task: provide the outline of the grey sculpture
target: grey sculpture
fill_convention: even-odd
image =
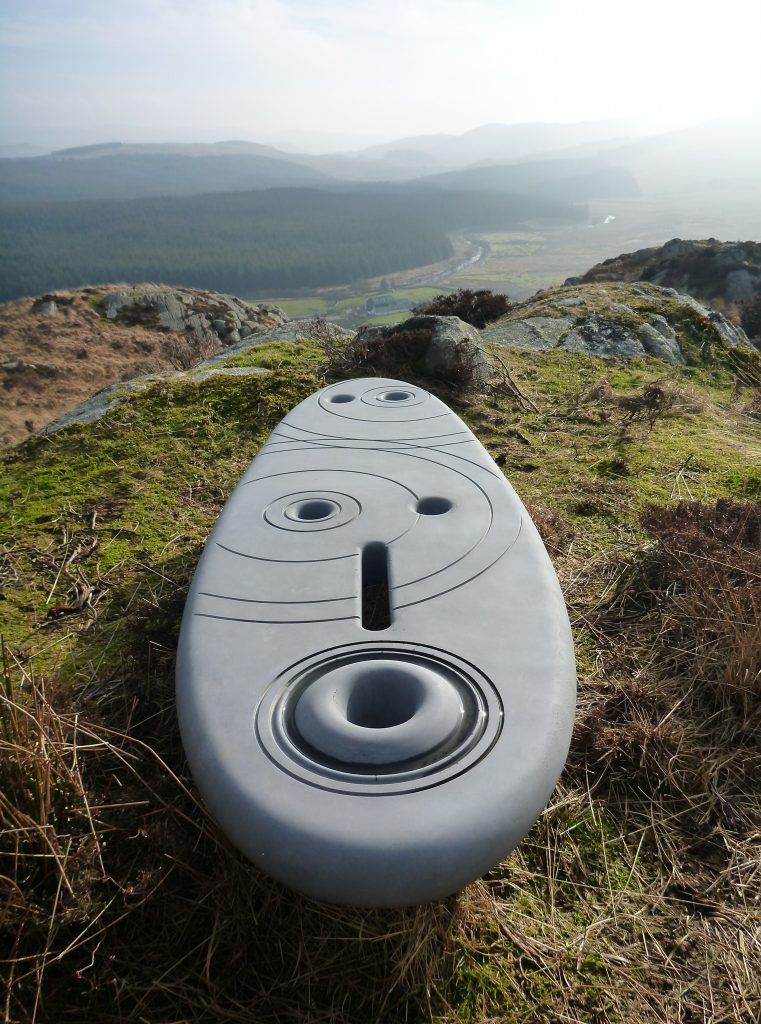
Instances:
[[[259,867],[286,884],[321,901],[366,906],[402,906],[444,897],[490,869],[518,843],[542,811],[563,768],[570,740],[575,704],[575,666],[568,616],[553,567],[529,515],[499,469],[463,422],[427,390],[400,382],[374,378],[339,383],[312,395],[286,416],[260,451],[226,505],[203,553],[186,603],[178,652],[177,703],[183,741],[193,775],[210,810],[236,845]]]

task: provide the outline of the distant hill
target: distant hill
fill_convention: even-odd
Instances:
[[[435,134],[410,137],[367,148],[360,153],[365,159],[382,160],[392,165],[400,161],[400,155],[409,168],[412,162],[410,154],[415,154],[423,175],[437,169],[443,171],[463,168],[483,161],[506,162],[528,159],[591,143],[610,144],[614,139],[622,143],[644,133],[631,119],[610,119],[572,123],[549,123],[495,124],[483,125],[461,134]]]
[[[559,159],[479,166],[434,175],[421,179],[428,184],[445,188],[466,189],[486,189],[549,197],[569,202],[582,202],[615,198],[636,198],[641,194],[637,182],[629,172],[599,159]]]
[[[0,145],[0,159],[11,158],[23,158],[36,157],[46,155],[50,152],[48,149],[30,144],[21,143],[19,144],[6,144]]]
[[[558,153],[578,146],[612,146],[636,136],[636,129],[629,121],[600,121],[575,124],[552,124],[484,125],[460,135],[433,134],[398,140],[350,153],[307,154],[287,152],[270,145],[233,139],[216,143],[133,143],[109,142],[63,149],[43,156],[16,146],[7,153],[0,152],[0,202],[25,202],[82,199],[123,199],[161,195],[174,196],[264,188],[315,186],[335,180],[363,182],[384,181],[407,181],[441,172],[464,169],[483,162],[504,163]],[[503,184],[480,183],[476,179],[454,187],[506,189]],[[588,185],[564,192],[569,199],[585,199],[590,192]],[[506,190],[552,195],[557,192],[531,192],[517,183]]]
[[[758,198],[761,177],[761,112],[739,117],[714,119],[681,130],[652,136],[605,150],[610,161],[629,170],[647,192],[663,191],[678,196],[688,191],[709,188],[717,191],[741,185],[748,188],[751,194]]]
[[[45,157],[0,160],[0,203],[92,199],[119,200],[152,196],[183,196],[214,192],[225,192],[265,188],[313,186],[329,182],[328,175],[295,162],[257,153],[231,152],[225,148],[205,147],[122,146],[118,143],[58,152]]]
[[[194,143],[127,144],[110,142],[61,150],[41,157],[15,147],[5,154],[0,147],[0,201],[12,202],[84,198],[125,198],[155,195],[183,195],[285,186],[316,186],[337,181],[366,182],[402,182],[455,172],[465,174],[444,187],[504,189],[529,194],[556,195],[571,201],[660,195],[675,203],[695,192],[712,197],[745,189],[744,204],[758,206],[758,182],[761,178],[761,115],[717,119],[682,130],[649,135],[633,120],[483,125],[461,134],[432,134],[401,138],[353,152],[311,154],[291,152],[247,140],[229,140],[212,144]],[[524,165],[507,184],[493,175],[498,166]],[[570,178],[562,192],[548,183],[560,176]],[[563,170],[552,171],[548,164],[557,163]]]
[[[191,157],[237,155],[250,156],[263,156],[297,162],[275,147],[254,142],[233,140],[214,143],[133,143],[109,142],[69,148],[54,151],[51,156],[58,159],[96,159],[104,156],[131,155],[153,156],[160,155],[178,155]]]

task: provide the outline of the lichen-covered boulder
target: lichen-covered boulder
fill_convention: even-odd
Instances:
[[[611,358],[655,357],[671,364],[697,364],[723,361],[732,350],[753,352],[744,331],[715,310],[708,309],[692,297],[654,284],[607,282],[569,285],[546,290],[517,305],[501,320],[481,331],[481,338],[487,342],[534,350],[556,349]]]
[[[478,330],[457,317],[447,316],[419,315],[397,324],[385,326],[371,326],[361,329],[349,347],[347,354],[353,366],[365,373],[369,371],[403,379],[405,375],[415,374],[462,386],[485,383],[491,372]]]
[[[750,301],[761,288],[761,243],[753,241],[722,242],[714,238],[699,240],[687,240],[675,238],[662,245],[619,255],[594,266],[581,277],[568,279],[566,283],[589,283],[607,281],[646,281],[687,293],[709,303],[717,298],[729,303]]]
[[[269,329],[287,322],[289,317],[276,305],[249,303],[236,297],[213,292],[149,285],[141,285],[118,289],[106,295],[102,300],[101,309],[107,319],[162,328],[171,332],[190,332],[201,338],[212,338],[224,346],[237,343],[247,334]]]

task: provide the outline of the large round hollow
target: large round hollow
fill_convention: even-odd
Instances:
[[[351,724],[369,729],[385,729],[398,726],[408,721],[416,714],[425,698],[425,689],[414,675],[401,669],[370,670],[356,680],[351,690],[346,707],[346,718]]]

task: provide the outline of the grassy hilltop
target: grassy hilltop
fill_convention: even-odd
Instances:
[[[653,359],[605,360],[583,354],[496,349],[494,384],[477,394],[440,390],[503,468],[536,519],[560,576],[574,627],[579,675],[577,725],[567,767],[547,809],[518,849],[486,877],[441,903],[398,911],[359,911],[312,903],[262,876],[232,849],[201,806],[184,761],[173,706],[173,658],[185,594],[206,537],[239,476],[282,415],[325,382],[332,366],[317,326],[312,339],[263,345],[228,360],[228,366],[264,368],[266,373],[167,378],[132,393],[101,419],[32,438],[1,453],[0,501],[8,511],[0,536],[0,631],[3,637],[0,888],[6,1015],[10,1021],[383,1022],[748,1022],[761,1014],[758,872],[761,616],[761,403],[751,375],[744,383],[720,360],[676,367]]]

